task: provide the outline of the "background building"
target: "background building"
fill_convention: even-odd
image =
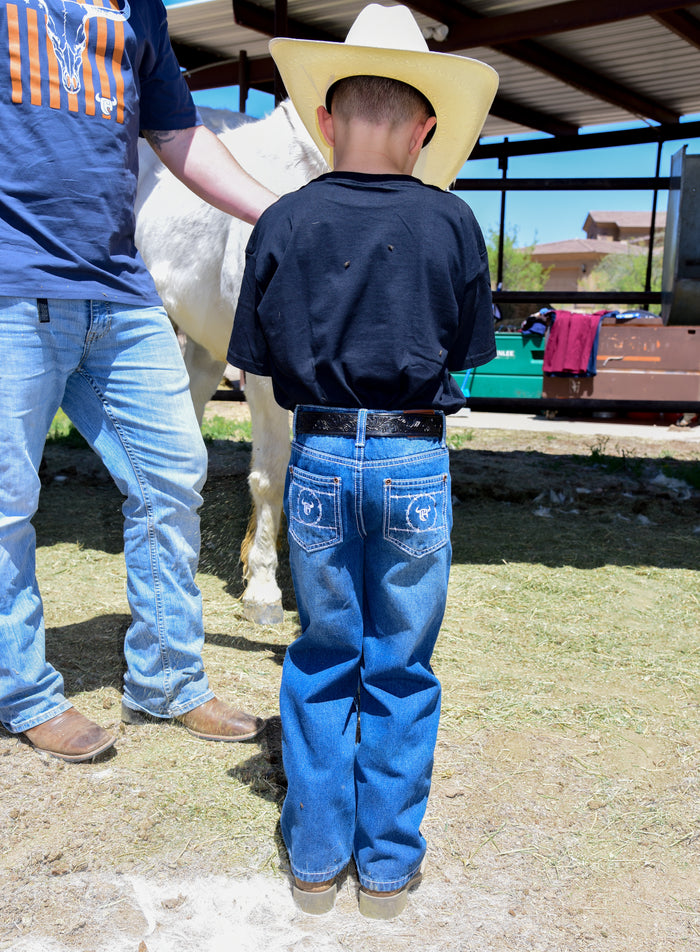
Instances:
[[[609,211],[590,211],[587,216],[583,226],[586,237],[535,245],[531,251],[532,258],[550,272],[543,290],[548,291],[574,291],[578,289],[582,280],[609,254],[646,256],[648,248],[651,226],[651,212]],[[666,218],[666,212],[657,212],[654,239],[654,249],[660,252],[662,248]]]

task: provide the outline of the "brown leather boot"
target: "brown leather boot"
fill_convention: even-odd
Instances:
[[[90,760],[114,745],[116,738],[72,707],[63,713],[23,732],[25,736],[37,751],[46,753],[69,762],[80,762]]]
[[[261,733],[265,726],[265,721],[260,718],[232,708],[217,698],[213,698],[177,718],[189,732],[200,739],[231,742],[249,740]]]

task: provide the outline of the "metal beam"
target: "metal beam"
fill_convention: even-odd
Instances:
[[[458,178],[451,189],[458,191],[504,191],[508,192],[537,191],[576,191],[637,190],[648,191],[669,189],[671,181],[670,177],[640,177],[594,178],[575,179],[569,178],[526,178],[490,179],[482,178],[476,179]]]
[[[593,27],[647,15],[653,15],[680,8],[698,5],[691,0],[617,0],[613,3],[608,0],[569,0],[562,2],[498,16],[486,17],[457,26],[451,33],[450,39],[456,42],[468,43],[470,47],[500,45],[535,37]]]
[[[502,48],[502,52],[530,65],[587,94],[623,109],[632,115],[642,117],[660,123],[676,123],[680,117],[680,113],[645,97],[605,76],[532,41],[520,41]]]
[[[569,140],[559,138],[523,140],[482,145],[477,143],[470,156],[470,160],[532,155],[553,154],[570,151],[581,151],[593,149],[661,142],[682,141],[700,138],[700,122],[689,122],[604,133],[595,133],[580,135]]]
[[[661,292],[647,292],[643,290],[631,292],[594,292],[564,291],[557,290],[536,292],[520,291],[492,291],[492,298],[495,303],[516,303],[545,304],[553,300],[560,302],[609,304],[616,303],[636,304],[643,300],[653,303],[661,303],[662,296]]]
[[[578,132],[578,127],[574,124],[560,118],[543,113],[515,103],[500,96],[497,96],[490,109],[491,114],[529,129],[538,130],[554,136],[575,136]]]
[[[273,24],[274,36],[280,36],[284,37],[289,35],[289,23],[288,0],[275,0],[274,9],[274,17]],[[284,84],[279,72],[275,67],[274,72],[274,90],[275,104],[279,104],[285,97],[286,91]]]
[[[700,49],[700,22],[685,10],[680,10],[656,15],[653,18],[662,25],[678,35],[681,39],[694,46]]]
[[[203,66],[186,69],[184,74],[189,87],[192,91],[209,89],[240,84],[240,70],[238,58],[210,62]],[[270,92],[274,90],[274,64],[270,56],[246,60],[248,87]]]
[[[260,6],[247,0],[233,0],[234,18],[238,25],[271,37],[276,36],[275,17],[275,11]],[[287,18],[287,35],[292,38],[301,39],[331,41],[343,41],[345,37],[335,35],[308,25],[292,18]]]
[[[211,50],[173,39],[171,44],[179,64],[185,70],[193,70],[214,65],[218,63],[228,62],[230,58]]]
[[[246,104],[250,88],[250,81],[247,51],[241,50],[239,54],[238,67],[239,103],[239,112],[244,113],[246,108]]]

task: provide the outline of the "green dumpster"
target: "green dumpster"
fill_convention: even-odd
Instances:
[[[454,376],[465,395],[477,398],[485,398],[536,399],[542,397],[542,386],[544,350],[544,337],[539,335],[523,335],[519,333],[496,332],[497,357],[490,362],[471,371],[455,373]]]

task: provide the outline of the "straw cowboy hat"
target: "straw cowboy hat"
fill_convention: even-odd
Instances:
[[[445,188],[454,180],[477,140],[496,92],[499,76],[490,66],[474,59],[430,51],[417,23],[407,7],[370,4],[360,12],[348,33],[344,43],[277,38],[269,42],[270,52],[279,70],[288,94],[308,131],[330,166],[332,152],[321,134],[316,115],[317,106],[325,104],[327,91],[337,80],[354,75],[377,75],[402,81],[418,89],[432,104],[437,120],[435,132],[429,144],[424,147],[413,174],[425,182]]]

